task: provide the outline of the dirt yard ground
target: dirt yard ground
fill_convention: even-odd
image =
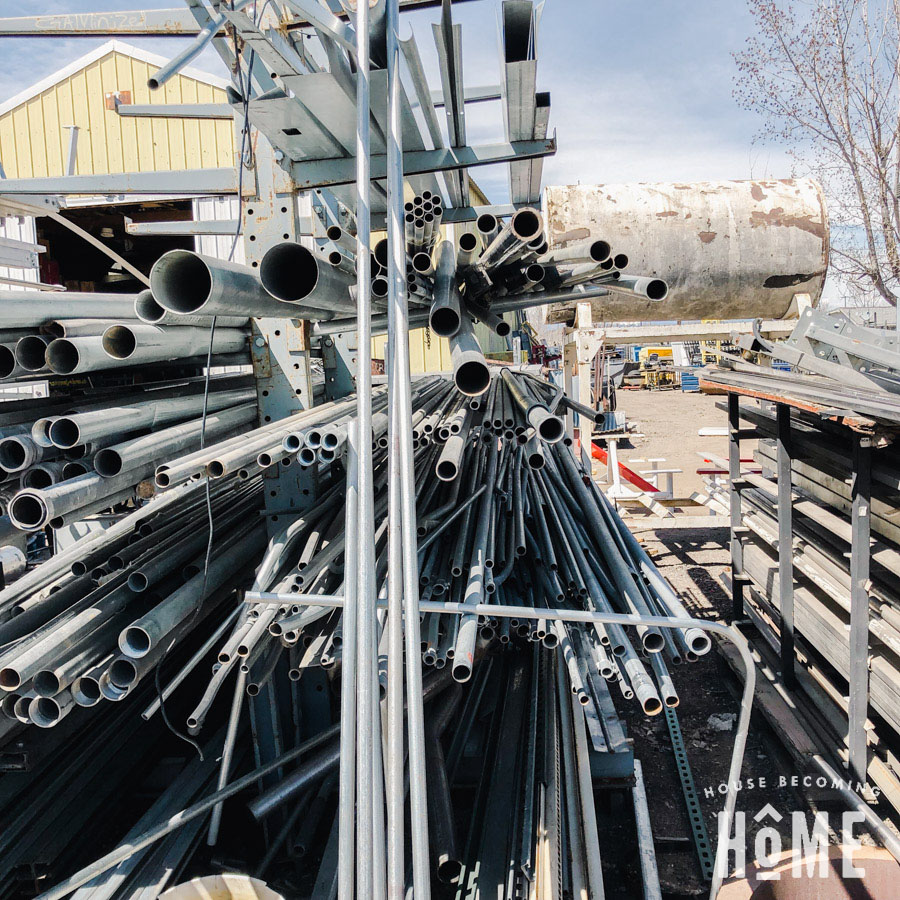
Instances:
[[[705,427],[724,428],[727,424],[725,412],[716,408],[716,401],[723,401],[725,397],[677,391],[618,391],[618,409],[624,412],[638,434],[628,442],[619,442],[619,461],[636,471],[650,468],[649,458],[664,458],[665,462],[659,464],[660,468],[680,468],[682,472],[674,476],[675,497],[686,497],[703,490],[702,480],[695,470],[702,465],[701,453],[710,453],[727,460],[727,440],[725,436],[709,437],[698,437],[698,430]]]

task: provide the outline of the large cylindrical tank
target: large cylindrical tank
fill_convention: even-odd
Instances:
[[[820,186],[811,179],[561,186],[544,188],[544,207],[551,246],[592,236],[610,242],[614,253],[624,252],[629,258],[627,273],[661,277],[669,283],[668,299],[656,303],[619,295],[594,301],[594,321],[640,321],[761,318],[781,318],[790,313],[795,294],[808,294],[814,305],[820,297],[827,267],[829,230],[824,198]],[[551,308],[549,322],[570,319],[565,309]]]

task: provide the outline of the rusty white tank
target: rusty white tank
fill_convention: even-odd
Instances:
[[[759,318],[780,318],[796,313],[795,294],[807,294],[815,306],[822,292],[827,266],[830,233],[825,202],[820,186],[812,179],[556,186],[544,188],[544,207],[551,248],[592,237],[609,241],[614,252],[628,254],[627,273],[660,277],[670,285],[667,300],[655,303],[621,294],[592,300],[594,322]],[[547,322],[571,321],[575,313],[572,304],[558,304],[548,311]]]

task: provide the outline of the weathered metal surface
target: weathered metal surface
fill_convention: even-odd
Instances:
[[[789,314],[795,294],[806,293],[814,306],[821,295],[828,259],[829,231],[825,202],[819,185],[811,179],[758,181],[558,186],[545,188],[544,204],[551,247],[591,236],[609,241],[615,253],[625,252],[629,259],[626,272],[660,277],[670,285],[668,299],[655,304],[636,297],[610,296],[593,301],[594,321],[650,321],[689,319],[781,318]],[[572,316],[554,306],[547,321],[564,321]]]

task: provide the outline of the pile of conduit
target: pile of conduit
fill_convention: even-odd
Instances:
[[[410,305],[409,327],[430,326],[435,333],[450,340],[454,356],[481,354],[472,326],[479,321],[502,337],[511,333],[504,313],[560,302],[589,299],[612,292],[663,302],[669,293],[665,280],[626,272],[628,256],[614,252],[606,239],[592,238],[549,249],[540,212],[532,208],[519,209],[503,226],[493,214],[480,215],[474,231],[462,233],[456,246],[441,238],[441,198],[424,194],[407,203],[405,272]],[[150,275],[151,289],[136,297],[134,315],[140,320],[134,337],[112,328],[103,343],[122,355],[142,340],[152,341],[152,329],[170,325],[192,326],[215,317],[224,334],[245,316],[303,319],[314,323],[313,334],[322,335],[355,330],[355,240],[337,224],[327,228],[327,240],[315,249],[293,241],[272,245],[256,269],[185,250],[169,250],[154,265]],[[377,242],[367,262],[372,277],[373,335],[387,331],[387,239]]]
[[[181,317],[155,313],[158,309],[149,290],[134,295],[62,292],[35,301],[33,292],[12,292],[5,298],[0,320],[0,380],[48,378],[120,369],[146,368],[176,361],[204,361],[210,354],[219,366],[247,363],[247,315],[219,318],[212,341],[210,335],[211,316]]]
[[[337,874],[337,806],[345,573],[345,494],[354,451],[354,396],[207,442],[203,448],[154,458],[157,495],[101,533],[90,534],[0,592],[0,734],[40,736],[25,745],[46,748],[0,797],[14,859],[3,884],[21,885],[22,867],[40,861],[49,880],[68,879],[40,897],[149,898],[194,859],[198,872],[237,853],[238,865],[292,896],[331,897]],[[424,692],[409,702],[424,704],[432,883],[470,892],[520,891],[535,880],[547,890],[601,890],[602,874],[590,770],[591,753],[631,754],[615,705],[635,700],[648,716],[679,703],[669,667],[706,653],[711,645],[703,631],[535,619],[530,608],[688,617],[682,604],[573,455],[561,417],[570,408],[591,415],[547,381],[503,368],[477,397],[460,391],[452,378],[431,375],[413,383],[412,400]],[[183,761],[154,800],[106,823],[108,855],[67,877],[96,856],[97,844],[71,836],[57,863],[27,831],[36,815],[69,815],[86,825],[147,756],[132,749],[175,752]],[[265,469],[295,464],[316,470],[317,498],[267,542],[261,508]],[[386,397],[378,387],[373,392],[375,575],[381,608],[388,592]],[[98,800],[76,811],[73,785],[103,780]],[[372,652],[384,659],[387,634],[381,629]],[[60,781],[59,793],[46,794],[47,779]],[[372,688],[383,696],[383,665]],[[12,756],[0,745],[0,766]],[[184,747],[193,740],[203,757]]]
[[[202,378],[137,385],[120,389],[97,389],[89,395],[59,392],[37,400],[5,403],[0,411],[0,497],[4,514],[0,519],[0,546],[23,546],[28,536],[49,527],[58,529],[82,520],[94,513],[115,508],[132,508],[140,495],[147,497],[152,488],[142,493],[141,484],[153,476],[160,453],[200,447],[201,434],[209,441],[241,433],[257,419],[256,393],[244,376],[217,376],[210,379],[209,389]]]
[[[590,238],[551,249],[544,234],[544,221],[538,209],[520,208],[504,225],[489,212],[478,217],[475,230],[461,234],[456,245],[440,238],[439,224],[442,213],[439,199],[422,195],[406,204],[406,268],[410,306],[410,327],[429,326],[435,333],[450,340],[456,369],[456,357],[480,352],[472,327],[478,321],[502,337],[510,334],[510,324],[502,317],[505,313],[572,299],[589,299],[611,292],[640,297],[654,302],[666,300],[669,286],[660,278],[626,273],[628,255],[615,253],[608,242],[599,238]],[[303,298],[282,267],[288,259],[288,250],[272,248],[267,272],[261,265],[261,280],[271,293],[285,301],[303,302]],[[387,293],[387,240],[376,243],[371,259],[373,308],[382,310]],[[356,320],[335,315],[319,317],[313,333],[328,334],[354,329]],[[372,316],[373,334],[387,329],[387,315]],[[478,391],[478,385],[469,385],[469,390]],[[301,253],[294,251],[298,264]]]

